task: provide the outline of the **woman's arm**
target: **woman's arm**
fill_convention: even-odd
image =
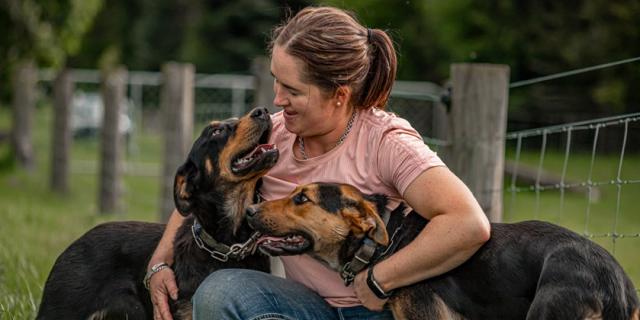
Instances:
[[[405,200],[412,208],[430,221],[417,237],[408,245],[376,265],[373,271],[374,277],[385,292],[417,282],[446,272],[460,265],[470,257],[489,239],[490,231],[489,221],[470,191],[463,182],[446,167],[433,167],[420,174],[407,188],[403,196]],[[366,272],[361,272],[356,278],[354,285],[358,296],[366,307],[373,310],[380,310],[384,303],[371,292],[366,283]]]
[[[151,277],[149,281],[149,290],[154,309],[154,319],[172,320],[172,318],[168,303],[169,296],[176,301],[178,294],[178,289],[175,280],[175,276],[172,269],[167,268],[158,272]],[[162,237],[147,266],[147,270],[150,270],[152,266],[158,263],[164,262],[170,265],[173,265],[173,243],[178,229],[182,224],[185,218],[175,209],[169,219]]]

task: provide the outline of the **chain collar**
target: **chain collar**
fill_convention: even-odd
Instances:
[[[196,244],[199,248],[209,253],[211,257],[222,262],[227,262],[231,258],[235,260],[241,260],[254,253],[257,247],[257,240],[262,235],[258,232],[253,233],[249,239],[244,243],[238,243],[228,246],[217,241],[203,229],[198,220],[194,218],[194,222],[191,228],[193,237]]]
[[[355,109],[348,122],[345,130],[336,143],[333,147],[332,149],[337,147],[341,145],[344,141],[351,130],[357,114],[359,112]],[[308,157],[305,150],[304,141],[302,137],[298,136],[299,149],[302,156],[303,160],[307,160],[309,158]]]

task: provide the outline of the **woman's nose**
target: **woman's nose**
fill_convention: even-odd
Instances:
[[[278,84],[274,85],[274,97],[273,104],[278,107],[282,107],[286,105],[287,104],[287,100],[284,96],[281,89],[280,88],[279,89],[277,85]]]

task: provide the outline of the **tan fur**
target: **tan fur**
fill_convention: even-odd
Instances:
[[[182,199],[187,199],[191,196],[190,195],[189,193],[185,191],[186,185],[186,180],[184,176],[176,176],[176,186],[177,186],[176,190],[180,190],[178,192],[178,196]]]
[[[295,205],[292,199],[295,194],[302,192],[315,202],[318,200],[316,194],[317,188],[313,187],[303,189],[299,187],[289,197],[274,201],[263,203],[261,220],[271,228],[275,234],[282,233],[289,233],[297,230],[303,231],[313,238],[314,244],[313,255],[319,258],[323,261],[337,261],[338,250],[339,246],[349,234],[350,227],[342,217],[334,214],[329,214],[321,208],[310,202],[303,205]],[[363,235],[363,231],[359,231],[359,234]]]
[[[398,295],[392,298],[389,303],[395,320],[418,320],[427,318],[437,320],[464,320],[464,317],[447,306],[441,298],[434,294],[433,298],[435,302],[435,307],[432,314],[427,315],[418,313],[417,311],[413,310],[412,306],[408,300],[409,298],[407,294],[398,293]]]
[[[234,223],[234,234],[240,226],[243,219],[244,219],[245,209],[253,203],[253,191],[257,182],[257,178],[237,185],[235,189],[228,191],[230,195],[225,205],[227,215]]]
[[[640,320],[640,309],[635,309],[631,317],[631,320]]]
[[[210,158],[207,158],[205,161],[205,167],[207,174],[207,175],[211,176],[213,173],[213,166],[212,162]]]
[[[233,159],[237,156],[239,151],[246,150],[251,146],[255,144],[260,137],[260,135],[253,132],[253,131],[258,130],[252,124],[251,115],[249,114],[239,119],[237,126],[236,131],[233,137],[230,138],[227,142],[224,149],[220,153],[218,161],[218,166],[220,169],[220,176],[225,180],[231,182],[237,182],[246,179],[246,177],[238,177],[232,173],[230,163],[231,165]],[[253,177],[261,176],[262,172],[256,172],[252,173]],[[247,140],[246,137],[254,137],[254,140]]]

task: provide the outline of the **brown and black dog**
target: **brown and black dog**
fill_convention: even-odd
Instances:
[[[191,297],[202,280],[213,271],[225,268],[249,268],[269,272],[268,256],[247,251],[242,253],[225,251],[234,245],[247,243],[253,233],[244,219],[245,207],[253,203],[258,180],[278,161],[278,150],[272,145],[266,144],[272,127],[270,117],[266,108],[256,108],[242,118],[211,122],[194,143],[186,161],[177,171],[174,184],[174,198],[178,212],[188,217],[178,231],[174,243],[174,270],[179,291],[178,301],[170,305],[175,319],[191,319]],[[57,259],[45,285],[37,319],[153,319],[153,313],[149,293],[142,284],[148,262],[165,228],[163,224],[140,222],[112,222],[97,226],[70,245]]]
[[[389,302],[396,319],[632,319],[639,319],[639,299],[632,283],[621,267],[606,250],[578,234],[553,224],[537,221],[528,221],[511,224],[494,223],[490,240],[464,264],[445,274],[396,290]],[[298,187],[286,198],[261,203],[247,208],[247,215],[250,226],[263,233],[259,247],[263,252],[273,255],[289,255],[306,253],[337,271],[342,271],[367,240],[377,243],[377,248],[372,257],[372,264],[389,255],[385,250],[390,246],[404,247],[418,234],[429,221],[412,211],[404,217],[402,206],[392,212],[386,229],[381,217],[388,199],[380,195],[364,195],[351,185],[316,183]]]

